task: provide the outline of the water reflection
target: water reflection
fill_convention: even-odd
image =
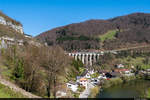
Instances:
[[[136,81],[131,81],[126,83],[115,86],[113,86],[109,88],[105,89],[102,91],[100,91],[100,95],[99,93],[97,97],[100,98],[133,98],[146,97],[147,89],[150,88],[150,81],[148,80],[134,80]]]

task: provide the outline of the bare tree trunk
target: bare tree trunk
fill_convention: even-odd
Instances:
[[[30,90],[32,93],[34,82],[35,77],[34,79],[35,76],[35,71],[33,71],[33,75],[31,81],[31,86]]]
[[[51,83],[52,79],[52,73],[50,71],[48,74],[48,81],[47,92],[47,96],[50,97],[51,95],[50,88],[51,90],[51,85],[52,81]]]
[[[56,98],[56,78],[57,78],[55,74],[54,79],[54,98]]]
[[[50,97],[51,93],[50,95],[50,89],[51,85],[50,87],[50,82],[48,82],[47,92],[47,96]]]

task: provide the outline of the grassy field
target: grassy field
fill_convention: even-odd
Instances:
[[[144,57],[138,57],[134,58],[130,57],[128,57],[120,59],[120,62],[124,64],[129,66],[134,65],[135,66],[144,64],[143,63]]]
[[[101,42],[105,41],[106,40],[116,39],[115,38],[115,36],[117,32],[117,30],[112,30],[108,31],[108,32],[104,34],[99,36]]]
[[[17,93],[15,92],[8,87],[7,87],[2,84],[0,84],[0,98],[22,98],[26,96],[21,95],[23,94]],[[0,68],[2,76],[3,76],[7,79],[9,79],[9,78],[11,75],[11,70],[10,70],[5,66],[1,65]]]
[[[140,66],[141,69],[146,69],[150,68],[150,64],[145,64],[143,63],[145,59],[144,57],[138,57],[134,58],[130,57],[125,57],[127,58],[120,59],[120,62],[126,65],[126,67],[131,67],[131,65],[136,66]]]
[[[21,94],[16,92],[15,92],[9,88],[1,84],[0,85],[0,98],[24,98],[26,97]]]

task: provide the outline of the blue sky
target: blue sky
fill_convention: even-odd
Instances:
[[[35,36],[41,33],[42,32],[49,30],[53,28],[69,24],[74,23],[80,22],[91,19],[105,19],[112,18],[112,17],[124,15],[136,12],[141,12],[150,13],[150,0],[0,0],[0,10],[12,18],[15,19],[23,24],[25,33],[30,35]]]

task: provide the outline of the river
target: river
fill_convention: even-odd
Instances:
[[[136,80],[132,81],[118,85],[114,86],[104,89],[101,91],[100,92],[97,97],[98,98],[135,98],[133,97],[137,98],[142,97],[146,97],[146,94],[149,87],[150,89],[150,80]]]

